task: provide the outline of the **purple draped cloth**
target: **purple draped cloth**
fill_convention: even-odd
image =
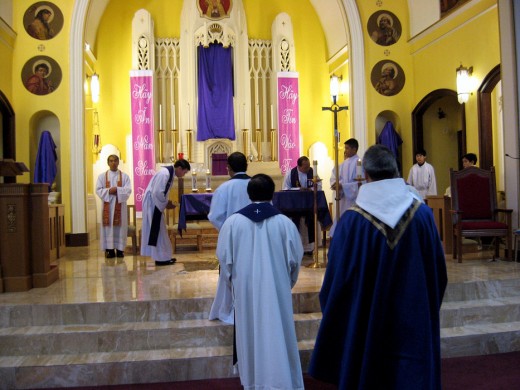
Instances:
[[[48,131],[43,131],[40,137],[34,172],[34,183],[49,183],[49,191],[51,190],[51,186],[55,179],[57,172],[57,167],[56,162],[57,160],[56,145],[53,140],[51,133]]]
[[[203,141],[214,138],[223,138],[235,140],[235,133],[233,99],[233,75],[232,52],[232,48],[225,48],[220,44],[211,44],[207,49],[202,46],[198,46],[198,96],[199,100],[198,109],[198,116],[197,141]]]
[[[399,153],[398,148],[403,142],[400,136],[396,131],[391,121],[387,121],[383,129],[377,139],[376,143],[384,145],[389,148],[397,160],[398,166],[399,171],[401,172],[401,165],[399,161]]]

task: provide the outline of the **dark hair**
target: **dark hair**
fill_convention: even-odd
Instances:
[[[417,149],[415,155],[420,155],[427,156],[426,150],[424,149]]]
[[[35,18],[39,19],[40,20],[45,23],[43,19],[43,15],[46,14],[52,15],[52,12],[50,10],[46,9],[41,9],[37,14]]]
[[[356,149],[356,151],[358,150],[359,146],[359,144],[357,140],[353,138],[350,138],[343,143],[346,145],[347,145],[352,148]]]
[[[187,160],[183,159],[178,159],[174,164],[174,168],[181,167],[182,169],[186,169],[186,170],[190,171],[191,168],[189,163]]]
[[[116,161],[119,161],[119,157],[117,155],[113,154],[112,154],[108,156],[107,159],[107,165],[109,162],[110,157],[114,157],[118,160]]]
[[[309,158],[306,156],[302,156],[298,158],[297,162],[297,166],[300,167],[302,166],[303,162],[308,161],[310,162]]]
[[[228,156],[227,161],[228,164],[232,171],[237,172],[245,172],[247,169],[247,159],[245,155],[243,153],[239,152],[234,152]]]
[[[38,63],[40,64],[37,64],[35,68],[34,68],[36,72],[39,68],[45,68],[48,74],[49,72],[49,66],[47,64],[43,63]]]
[[[396,159],[392,152],[385,146],[381,144],[377,144],[370,147],[365,153],[363,157],[363,167],[368,176],[374,181],[394,178],[399,177],[399,173]]]
[[[247,188],[247,192],[251,201],[271,201],[273,197],[275,186],[273,179],[269,176],[265,174],[257,174],[252,177],[248,184]]]
[[[465,158],[466,159],[474,164],[478,163],[477,162],[477,155],[473,153],[468,153],[464,155],[463,155],[461,159],[461,160]]]

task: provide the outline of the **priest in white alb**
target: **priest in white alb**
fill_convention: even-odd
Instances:
[[[100,231],[100,248],[105,251],[105,258],[124,257],[124,250],[126,246],[128,225],[127,220],[127,203],[132,191],[130,179],[128,175],[118,169],[119,163],[119,157],[116,155],[111,155],[106,159],[110,169],[98,176],[96,187],[96,193],[102,202],[102,221]]]

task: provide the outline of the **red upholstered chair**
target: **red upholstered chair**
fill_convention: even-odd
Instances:
[[[500,237],[506,238],[509,260],[513,260],[512,251],[512,238],[511,219],[512,209],[497,209],[497,195],[494,168],[486,170],[475,167],[469,167],[459,171],[450,170],[452,200],[453,232],[453,258],[462,263],[462,237],[495,237],[495,257],[499,256]],[[499,218],[500,212],[506,216],[504,223]]]

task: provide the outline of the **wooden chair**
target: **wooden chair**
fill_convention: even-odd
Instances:
[[[453,258],[462,263],[462,237],[495,237],[495,250],[494,259],[499,256],[500,237],[506,238],[508,254],[508,259],[513,261],[511,217],[512,209],[497,209],[497,198],[495,172],[493,166],[489,171],[475,167],[471,167],[458,171],[450,170],[452,201],[453,245]],[[501,214],[505,215],[505,222],[501,222],[499,218]]]
[[[136,255],[138,246],[137,241],[137,227],[136,214],[135,205],[127,205],[127,224],[128,226],[127,237],[130,237],[132,242],[132,251],[133,255]]]

